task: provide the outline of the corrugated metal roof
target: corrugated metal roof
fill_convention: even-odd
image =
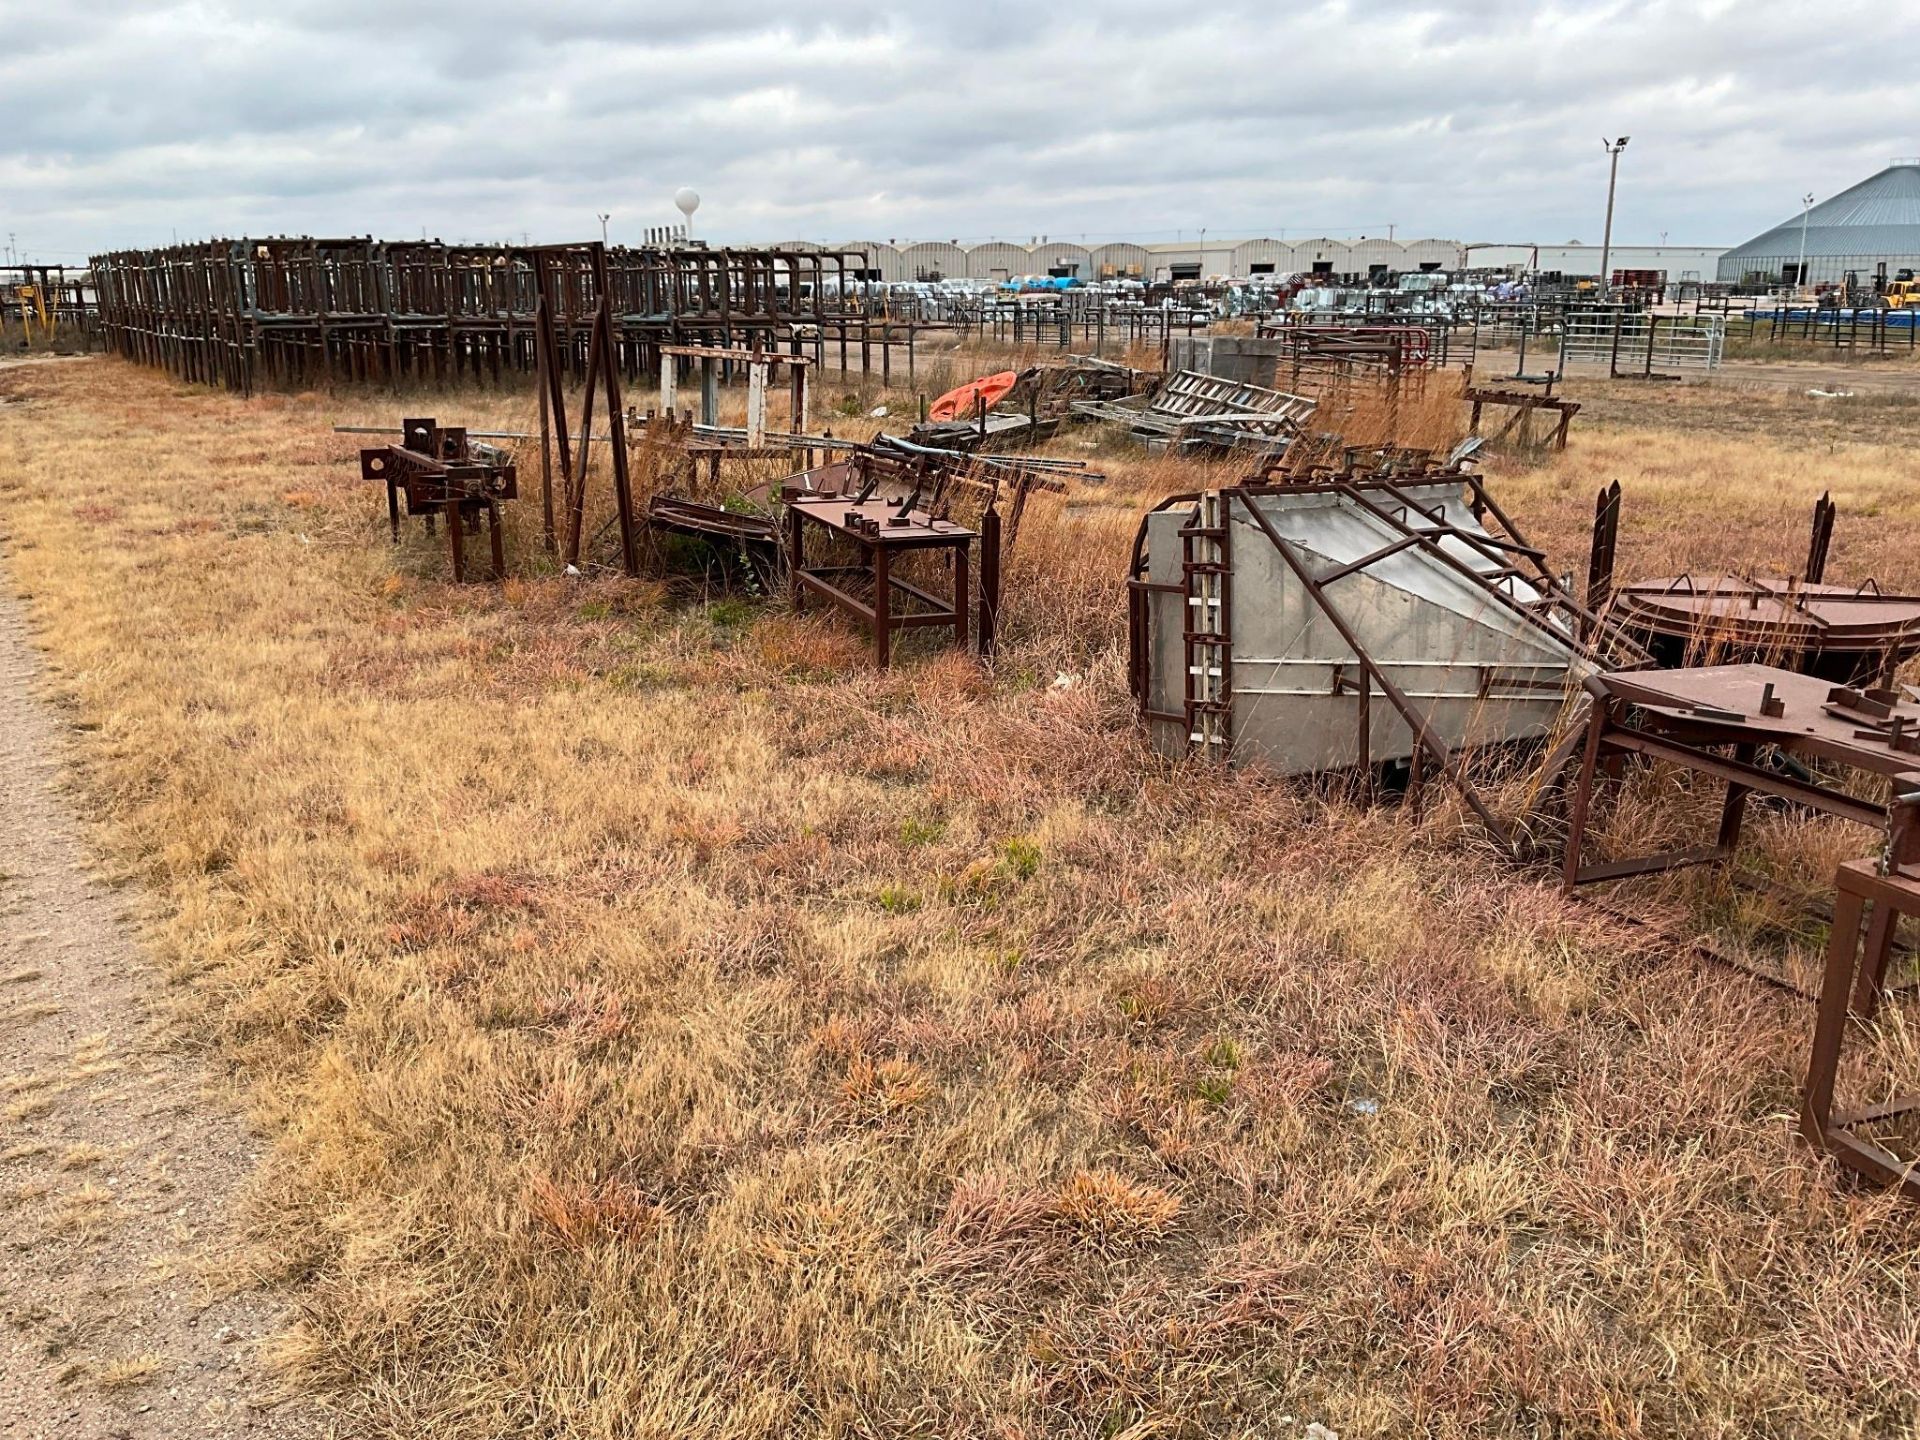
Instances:
[[[1920,165],[1899,163],[1813,207],[1804,217],[1797,215],[1729,251],[1723,258],[1797,256],[1800,250],[1804,222],[1806,254],[1810,259],[1825,256],[1911,255],[1920,252]]]

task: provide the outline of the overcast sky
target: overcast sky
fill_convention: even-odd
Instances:
[[[1825,197],[1920,146],[1920,97],[1910,73],[1920,23],[1900,7],[1845,3],[1376,4],[1366,0],[1316,6],[1088,0],[1066,3],[697,0],[623,6],[616,0],[213,0],[135,5],[86,0],[0,0],[0,222],[26,257],[78,261],[92,250],[222,234],[298,233],[562,241],[598,234],[597,212],[610,210],[615,240],[670,220],[677,185],[701,192],[696,232],[714,240],[1134,238],[1326,234],[1546,243],[1600,240],[1607,178],[1602,135],[1631,135],[1622,163],[1616,241],[1732,244],[1795,213],[1806,190]]]

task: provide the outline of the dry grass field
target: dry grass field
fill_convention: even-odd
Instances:
[[[397,550],[334,422],[525,418],[519,398],[228,397],[99,360],[0,372],[0,543],[76,719],[102,843],[156,898],[155,953],[207,1046],[240,1074],[275,1139],[253,1212],[302,1320],[282,1348],[290,1376],[330,1399],[350,1432],[396,1437],[1289,1436],[1758,1436],[1908,1435],[1920,1417],[1920,1217],[1894,1199],[1845,1188],[1792,1134],[1812,1007],[1558,895],[1552,876],[1503,868],[1442,806],[1423,817],[1150,757],[1133,726],[1122,673],[1122,554],[1143,501],[1197,477],[1116,457],[1109,486],[1034,511],[1008,574],[1007,646],[994,672],[930,650],[878,675],[840,624],[736,599],[702,607],[658,584],[537,577],[456,589],[417,527]],[[1920,587],[1919,402],[1590,385],[1566,455],[1491,471],[1505,508],[1575,569],[1599,485],[1623,480],[1622,576],[1733,564],[1798,566],[1812,500],[1830,486],[1841,507],[1833,574]],[[1812,895],[1866,837],[1800,836],[1777,817],[1758,825],[1760,853]],[[1920,1080],[1912,1024],[1891,1005],[1878,1053]]]

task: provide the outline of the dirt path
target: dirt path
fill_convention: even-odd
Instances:
[[[275,1326],[275,1307],[257,1294],[233,1294],[214,1277],[233,1260],[236,1191],[250,1172],[260,1146],[234,1112],[209,1093],[210,1071],[168,1040],[156,1015],[157,978],[139,951],[128,917],[131,898],[96,879],[81,826],[60,786],[64,722],[36,692],[40,671],[20,605],[0,568],[0,1436],[8,1440],[167,1440],[185,1436],[318,1435],[322,1429],[305,1407],[279,1406],[257,1363],[257,1342]]]

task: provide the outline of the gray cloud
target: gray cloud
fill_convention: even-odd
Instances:
[[[0,0],[0,181],[5,227],[35,257],[75,260],[95,249],[217,234],[281,232],[560,240],[597,233],[596,211],[612,211],[616,237],[676,218],[667,197],[682,182],[702,190],[701,233],[725,240],[1075,236],[1157,239],[1205,227],[1217,235],[1394,233],[1505,241],[1597,239],[1604,196],[1603,134],[1630,133],[1615,231],[1627,241],[1730,244],[1793,213],[1801,192],[1834,192],[1920,144],[1920,105],[1895,63],[1920,24],[1882,6],[1616,0],[1543,6],[1476,0],[1407,5],[1348,0],[1303,8],[1234,3],[1192,7],[1124,0],[1058,8],[991,0],[969,6],[829,0],[780,9],[742,0],[643,9],[567,0],[532,6],[500,0],[296,0],[274,7],[205,0],[140,5]]]

